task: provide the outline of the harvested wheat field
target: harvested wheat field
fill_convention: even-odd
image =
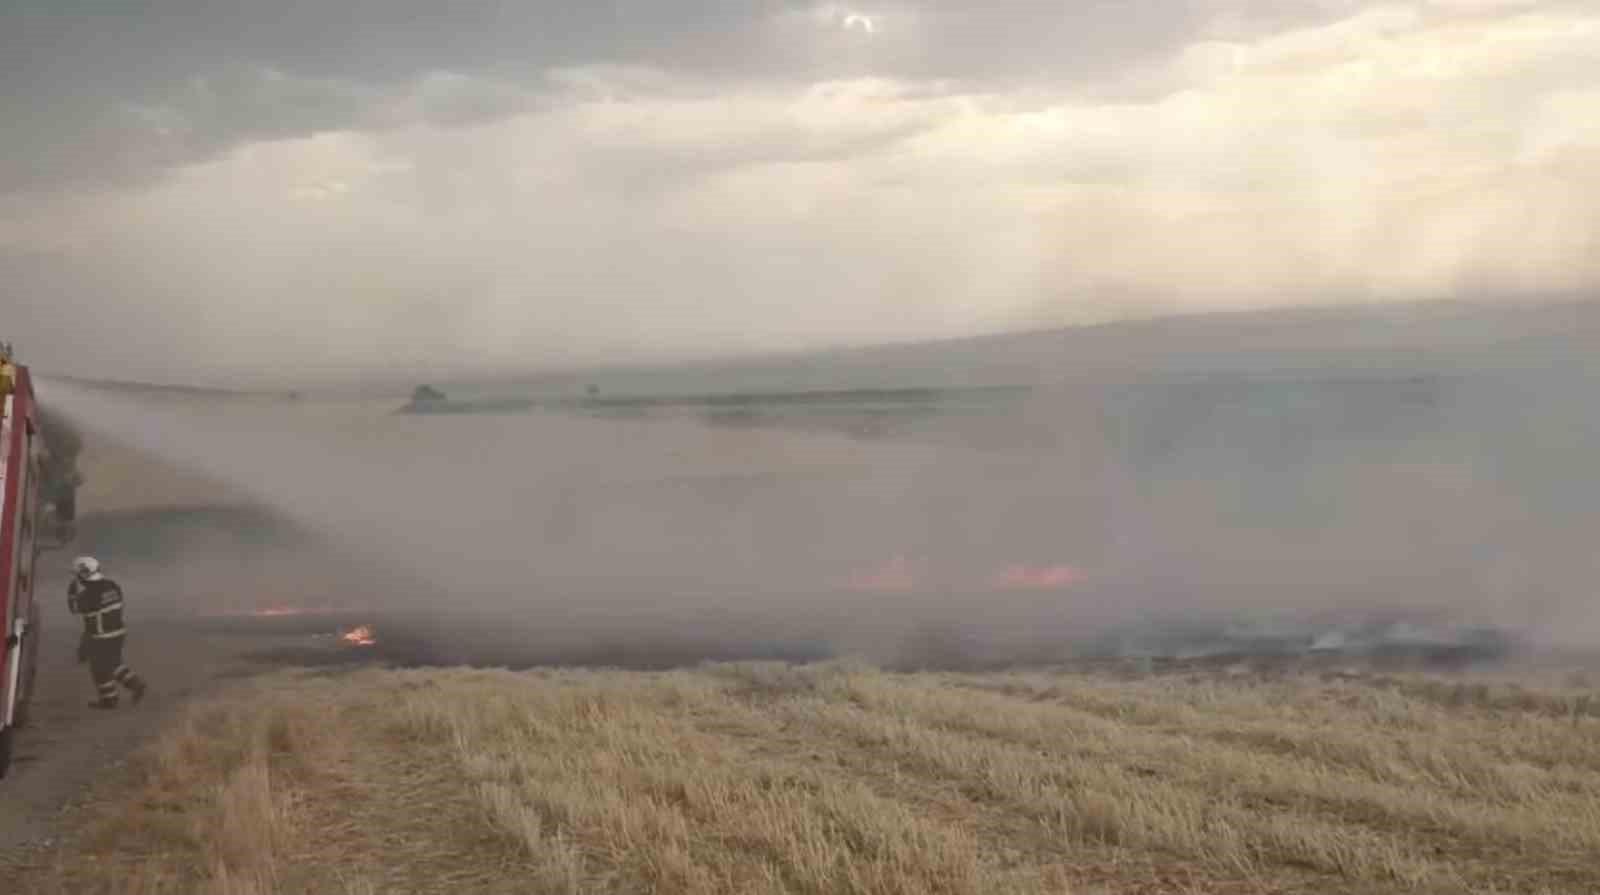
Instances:
[[[897,674],[841,663],[814,666],[724,665],[656,674],[591,671],[381,670],[279,672],[241,683],[228,701],[201,704],[137,758],[125,780],[102,788],[66,837],[22,867],[8,892],[47,893],[788,893],[886,895],[981,893],[1575,893],[1600,891],[1600,720],[1590,714],[1585,689],[1555,684],[1539,690],[1397,679],[1185,675],[1123,679],[1100,673]]]

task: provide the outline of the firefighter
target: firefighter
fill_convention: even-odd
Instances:
[[[118,684],[131,692],[134,704],[138,704],[145,695],[147,684],[123,663],[123,651],[126,635],[123,613],[124,597],[117,584],[101,572],[100,563],[93,557],[83,556],[74,561],[74,578],[68,589],[69,610],[83,618],[84,628],[78,651],[78,663],[88,662],[99,697],[88,706],[97,709],[115,709],[119,701]]]

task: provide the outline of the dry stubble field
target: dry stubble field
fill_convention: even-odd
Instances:
[[[230,699],[197,705],[79,814],[71,834],[18,870],[11,892],[45,893],[678,893],[920,895],[999,893],[1572,893],[1600,891],[1600,724],[1580,686],[1485,686],[1415,677],[1351,679],[1303,674],[1275,677],[1196,674],[1126,678],[1094,673],[896,674],[842,663],[816,666],[726,665],[659,674],[583,671],[405,670],[287,671],[240,683]]]

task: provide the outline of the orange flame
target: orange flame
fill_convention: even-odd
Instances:
[[[1005,590],[1048,590],[1068,587],[1080,583],[1085,577],[1081,571],[1069,565],[1058,564],[1047,566],[1014,565],[1004,569],[989,580],[989,586]]]
[[[849,583],[851,589],[860,592],[908,592],[917,589],[921,584],[922,574],[903,557],[897,556],[885,564],[868,572],[858,573],[851,576]]]
[[[377,640],[372,628],[367,625],[361,625],[341,635],[341,639],[346,642],[358,646],[371,646],[376,644]]]
[[[205,617],[256,618],[343,614],[368,611],[370,608],[354,607],[303,607],[280,605],[238,609],[221,609],[202,613]]]
[[[982,586],[992,590],[1052,590],[1068,588],[1082,583],[1087,577],[1083,571],[1069,564],[1032,565],[1019,563],[1007,566],[984,578]],[[905,593],[919,590],[930,584],[927,569],[920,563],[911,562],[899,555],[873,569],[856,573],[849,577],[847,587],[856,592]]]

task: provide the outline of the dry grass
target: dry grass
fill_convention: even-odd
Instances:
[[[57,854],[38,859],[18,875],[20,892],[340,893],[449,892],[975,895],[979,893],[1559,893],[1600,891],[1600,734],[1586,687],[1571,682],[1538,687],[1447,683],[1418,677],[1369,680],[1192,676],[1127,680],[1088,674],[894,675],[847,663],[797,668],[763,663],[664,673],[440,671],[363,672],[339,678],[280,673],[247,686],[227,702],[200,706],[134,764],[128,780],[107,790]]]

